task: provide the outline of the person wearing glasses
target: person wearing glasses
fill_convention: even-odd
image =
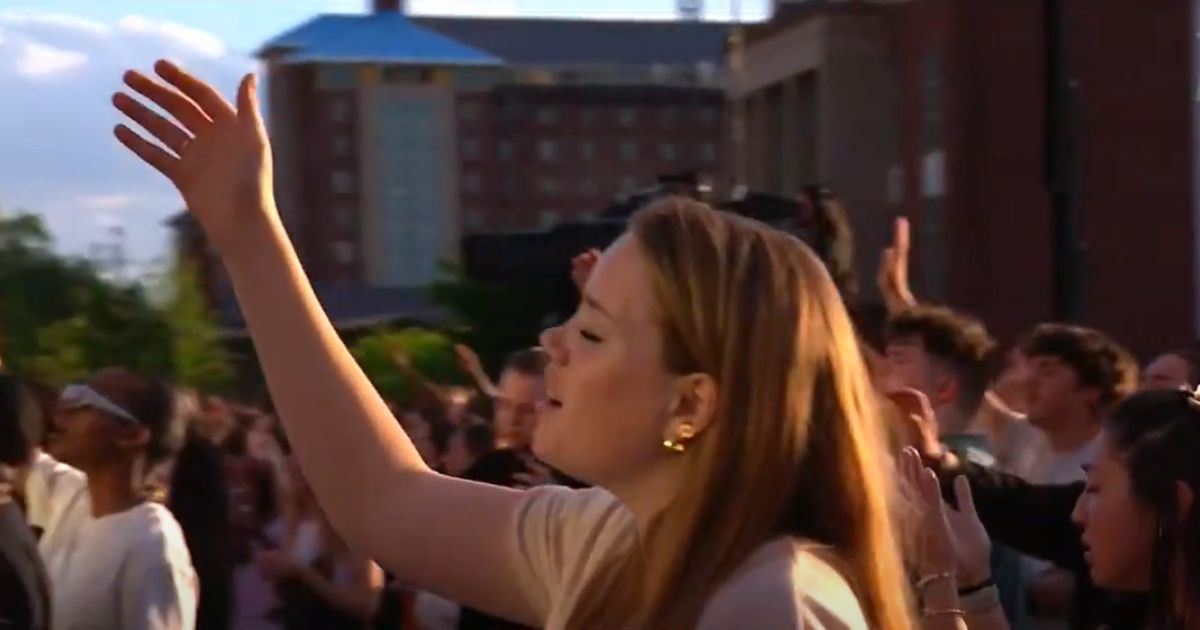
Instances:
[[[39,546],[46,564],[52,591],[52,612],[55,628],[190,630],[195,624],[199,586],[181,527],[166,506],[146,500],[142,493],[144,473],[180,449],[184,435],[184,424],[172,412],[172,392],[161,383],[121,368],[103,369],[87,382],[66,387],[59,398],[47,453],[39,454],[28,472],[24,486],[30,522],[44,532]]]

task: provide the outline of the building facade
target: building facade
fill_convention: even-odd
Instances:
[[[420,287],[435,279],[439,262],[456,258],[462,236],[474,233],[544,230],[564,220],[593,217],[617,195],[652,183],[659,174],[694,168],[721,172],[726,157],[722,57],[727,26],[721,24],[411,17],[395,3],[381,3],[371,15],[320,16],[268,42],[258,54],[267,66],[269,125],[276,152],[277,194],[281,211],[310,277],[322,282],[373,287]]]
[[[924,0],[891,3],[783,2],[770,24],[749,29],[746,35],[746,71],[735,96],[746,115],[747,154],[741,169],[768,191],[790,192],[797,182],[813,176],[828,183],[847,199],[856,229],[860,271],[871,273],[896,215],[914,219],[914,278],[923,297],[964,308],[984,318],[1003,340],[1013,341],[1038,321],[1067,318],[1108,331],[1143,355],[1192,343],[1200,329],[1196,224],[1197,202],[1196,9],[1193,0],[1166,0],[1150,8],[1121,0],[1006,1]]]

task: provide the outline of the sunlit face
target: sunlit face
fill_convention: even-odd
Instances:
[[[1151,510],[1133,495],[1127,466],[1110,445],[1106,436],[1103,447],[1088,470],[1086,489],[1077,502],[1072,518],[1082,531],[1082,538],[1093,581],[1101,588],[1122,591],[1149,591],[1156,521]]]
[[[534,452],[544,461],[576,478],[598,485],[616,483],[643,473],[663,457],[662,440],[669,418],[673,377],[665,368],[662,333],[657,313],[649,265],[636,239],[626,234],[601,257],[586,286],[584,303],[565,325],[544,332],[542,342],[552,358],[546,372],[547,392],[553,402],[544,406],[534,444]]]
[[[532,442],[537,423],[537,407],[545,398],[545,383],[542,377],[523,373],[509,368],[502,372],[494,402],[494,428],[498,441],[511,448],[527,448]]]
[[[1098,395],[1094,388],[1082,386],[1074,369],[1058,358],[1047,356],[1037,356],[1030,358],[1029,410],[1029,420],[1033,425],[1046,431],[1054,431],[1064,419],[1078,417],[1082,414],[1089,414],[1097,401]]]
[[[1148,364],[1143,372],[1142,382],[1140,386],[1140,391],[1167,390],[1178,389],[1184,387],[1194,387],[1196,383],[1190,383],[1190,370],[1187,361],[1183,358],[1174,354],[1165,354],[1158,357]]]

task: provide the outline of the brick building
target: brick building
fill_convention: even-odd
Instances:
[[[857,230],[860,270],[871,272],[893,216],[902,214],[915,219],[915,278],[922,295],[962,307],[983,316],[1003,339],[1012,340],[1036,322],[1064,315],[1111,332],[1141,354],[1192,343],[1200,326],[1197,249],[1196,104],[1193,100],[1197,53],[1195,2],[1168,0],[1150,5],[1122,0],[1005,0],[914,0],[891,3],[813,2],[780,4],[772,22],[746,31],[745,76],[734,88],[746,112],[747,156],[740,169],[762,188],[786,193],[808,178],[824,179],[848,199]],[[1064,259],[1078,261],[1069,274],[1076,299],[1071,309],[1053,281]],[[1061,50],[1063,94],[1050,90],[1055,48]],[[1046,35],[1056,4],[1061,4],[1061,40]],[[1073,199],[1068,214],[1055,214],[1055,191]],[[1064,229],[1055,231],[1057,216],[1068,216]]]
[[[724,164],[724,86],[721,62],[727,26],[713,23],[414,17],[404,14],[397,2],[379,2],[370,15],[322,15],[266,43],[258,54],[267,66],[269,124],[276,151],[277,196],[284,218],[310,275],[317,281],[362,287],[421,287],[435,278],[438,261],[456,257],[461,237],[474,232],[538,230],[600,212],[615,195],[653,182],[657,174],[694,168],[720,172]]]

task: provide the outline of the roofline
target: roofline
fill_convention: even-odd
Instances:
[[[449,21],[490,21],[499,22],[503,21],[516,22],[520,21],[529,22],[576,22],[594,24],[618,24],[622,25],[637,24],[667,24],[671,23],[689,26],[723,26],[728,27],[753,24],[768,21],[764,20],[754,22],[744,21],[740,22],[717,20],[682,20],[677,17],[629,19],[553,16],[495,16],[487,15],[473,16],[451,15],[417,14],[406,14],[407,18],[419,21],[427,19]]]
[[[339,57],[324,55],[300,54],[292,58],[286,57],[270,60],[280,65],[299,65],[328,63],[373,65],[382,64],[408,65],[419,66],[451,66],[474,67],[482,66],[493,67],[504,67],[509,65],[500,60],[495,58],[476,61],[404,58],[364,57],[353,56]]]

